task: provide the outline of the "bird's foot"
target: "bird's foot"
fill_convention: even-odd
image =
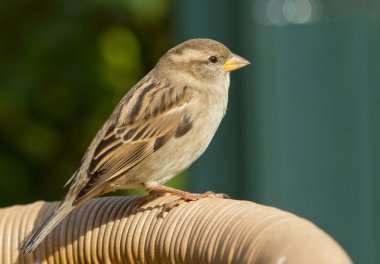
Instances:
[[[161,192],[160,194],[153,191],[149,191],[149,194],[145,196],[139,197],[137,201],[137,207],[141,207],[146,203],[160,196],[162,196]]]
[[[153,195],[153,197],[162,196],[166,194],[171,194],[180,197],[180,199],[176,200],[173,201],[165,204],[164,207],[165,210],[169,210],[177,206],[185,201],[196,201],[203,198],[230,198],[227,194],[215,193],[210,191],[203,193],[192,193],[180,190],[162,185],[155,185],[157,186],[152,186],[146,187],[150,194],[147,196],[147,199],[151,199]],[[144,200],[145,203],[148,200]]]

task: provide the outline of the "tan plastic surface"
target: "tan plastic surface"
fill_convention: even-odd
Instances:
[[[204,199],[194,202],[183,203],[167,212],[162,213],[162,205],[176,198],[172,196],[164,196],[147,203],[141,208],[137,208],[137,199],[133,197],[109,197],[94,199],[69,215],[45,240],[33,253],[27,256],[19,255],[18,247],[27,234],[53,210],[58,203],[37,202],[29,205],[0,209],[0,234],[2,243],[0,247],[0,263],[6,264],[23,263],[257,263],[261,264],[332,263],[336,264],[353,263],[344,251],[333,239],[310,222],[287,212],[246,201],[219,199]]]

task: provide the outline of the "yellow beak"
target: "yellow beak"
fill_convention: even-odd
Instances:
[[[228,59],[223,65],[226,72],[227,70],[228,72],[236,70],[250,64],[250,62],[242,57],[232,53],[231,54]]]

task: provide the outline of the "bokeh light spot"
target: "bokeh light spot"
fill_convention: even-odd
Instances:
[[[105,31],[100,38],[100,50],[105,63],[104,67],[101,69],[105,80],[108,82],[110,88],[116,92],[117,97],[126,92],[137,80],[140,74],[142,66],[141,65],[141,50],[139,41],[133,32],[127,28],[120,26],[113,26]]]
[[[170,5],[170,1],[168,0],[127,0],[126,4],[133,14],[136,19],[144,21],[154,21],[162,18],[165,17],[168,12]]]
[[[131,70],[136,66],[136,62],[139,61],[140,53],[140,46],[136,37],[134,33],[130,30],[124,27],[120,26],[115,26],[110,28],[101,36],[100,41],[100,46],[102,55],[104,59],[108,66],[114,69],[118,69]]]
[[[265,25],[284,26],[290,24],[308,24],[313,23],[319,21],[322,14],[323,9],[320,0],[257,0],[253,6],[253,15],[256,21],[260,24]]]

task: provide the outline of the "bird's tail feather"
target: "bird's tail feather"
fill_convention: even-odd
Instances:
[[[68,203],[62,203],[41,225],[30,234],[20,247],[20,251],[25,255],[28,254],[36,248],[43,240],[54,228],[57,225],[62,221],[62,219],[66,217],[75,207]]]

